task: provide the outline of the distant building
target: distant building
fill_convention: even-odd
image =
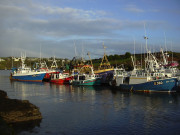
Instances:
[[[40,58],[36,58],[32,57],[33,58],[28,58],[28,60],[33,61],[38,61],[39,59]]]
[[[5,60],[0,58],[0,62],[5,61]]]
[[[53,59],[52,58],[48,58],[49,63],[50,62],[53,62]]]
[[[13,57],[14,61],[16,61],[16,62],[20,60],[20,58],[17,58]]]

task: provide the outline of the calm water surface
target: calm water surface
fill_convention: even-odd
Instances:
[[[171,94],[165,93],[138,93],[122,92],[118,90],[113,89],[109,87],[76,87],[69,85],[58,85],[47,83],[33,83],[10,81],[9,78],[9,71],[0,71],[0,89],[1,89],[7,92],[9,98],[18,99],[28,100],[32,103],[39,107],[42,114],[43,118],[39,126],[23,131],[19,132],[20,135],[47,135],[109,135],[132,134],[151,134],[155,135],[164,134],[180,134],[180,94],[178,93]]]

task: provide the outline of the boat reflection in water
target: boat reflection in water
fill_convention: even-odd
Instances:
[[[44,84],[46,83],[40,82],[28,82],[14,81],[10,81],[11,86],[14,90],[14,95],[10,95],[11,98],[16,98],[24,100],[28,98],[30,96],[43,96],[44,94],[43,92],[41,93],[38,92],[37,94],[36,89],[38,87],[42,87],[46,86]],[[15,97],[12,97],[13,96]]]

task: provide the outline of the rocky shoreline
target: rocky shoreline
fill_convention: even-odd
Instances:
[[[20,131],[26,129],[28,130],[29,129],[39,125],[42,119],[42,116],[40,110],[39,112],[39,108],[34,105],[27,100],[23,100],[11,99],[8,98],[7,93],[1,90],[0,91],[0,134],[15,134]]]

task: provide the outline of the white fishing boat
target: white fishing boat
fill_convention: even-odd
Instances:
[[[123,84],[125,80],[124,81],[125,77],[129,76],[128,75],[128,71],[127,73],[124,68],[120,67],[122,68],[114,68],[113,74],[113,78],[109,81],[109,85],[112,86],[120,86],[120,84]]]

